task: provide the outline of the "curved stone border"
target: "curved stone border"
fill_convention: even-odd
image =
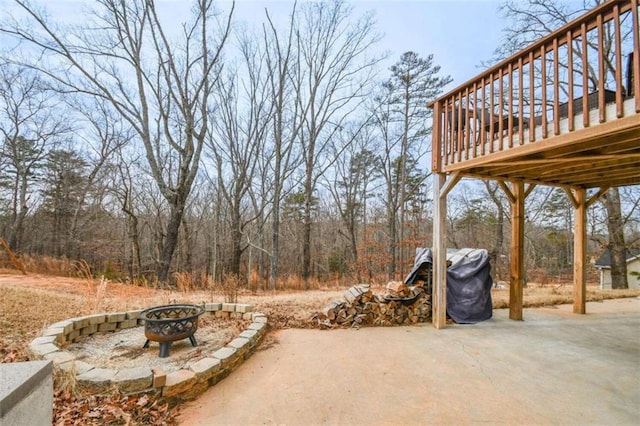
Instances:
[[[53,361],[55,367],[61,370],[74,373],[78,384],[84,389],[97,394],[103,393],[115,386],[124,394],[151,393],[173,404],[179,401],[192,399],[227,376],[254,352],[255,348],[267,331],[267,318],[263,313],[253,312],[253,305],[224,303],[205,303],[205,313],[218,317],[250,319],[252,323],[233,340],[207,357],[199,360],[184,369],[166,374],[162,368],[140,367],[117,369],[100,368],[76,359],[72,353],[61,349],[59,345],[80,341],[96,333],[110,332],[144,325],[144,320],[138,319],[138,315],[142,310],[117,313],[99,314],[69,319],[52,324],[38,337],[31,341],[28,347],[29,353],[33,358]]]

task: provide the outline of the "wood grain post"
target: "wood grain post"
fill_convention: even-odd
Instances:
[[[575,205],[574,246],[574,291],[573,312],[579,314],[585,314],[586,312],[586,213],[587,209],[586,194],[586,189],[582,188],[574,189]]]
[[[434,192],[433,233],[433,278],[432,311],[432,321],[435,328],[440,329],[446,327],[446,230],[446,211],[447,207],[446,202],[446,192],[442,191],[446,182],[446,175],[443,173],[433,173],[434,178],[433,187]]]
[[[525,213],[524,209],[525,205],[525,191],[523,182],[514,182],[512,185],[512,193],[514,197],[511,207],[512,224],[511,241],[511,266],[510,270],[511,274],[509,312],[509,318],[513,320],[523,320],[523,296],[524,274],[524,225]]]

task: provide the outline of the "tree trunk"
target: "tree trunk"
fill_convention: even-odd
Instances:
[[[183,269],[187,271],[192,271],[191,241],[191,235],[190,230],[187,219],[183,216],[181,222],[182,222],[183,248],[183,252],[184,250],[183,256],[184,260]]]
[[[404,274],[405,256],[404,248],[405,242],[405,211],[407,199],[406,189],[407,187],[407,164],[409,128],[410,100],[409,85],[405,83],[404,92],[403,127],[401,150],[399,161],[400,190],[399,197],[399,219],[398,234],[399,252],[398,261],[399,263],[398,268],[400,273]]]
[[[276,290],[279,271],[279,259],[280,215],[280,199],[279,184],[276,179],[276,190],[274,194],[273,211],[271,251],[271,269],[269,281],[269,290]]]
[[[158,274],[158,279],[163,282],[167,281],[169,275],[172,259],[179,240],[179,234],[185,207],[185,201],[180,200],[171,206],[170,218],[167,227],[166,237],[163,246]]]
[[[316,160],[315,150],[317,139],[315,118],[315,104],[312,96],[310,103],[311,119],[310,133],[308,137],[308,142],[305,163],[306,163],[304,189],[304,206],[303,229],[303,238],[302,242],[303,246],[303,259],[302,272],[305,290],[309,290],[309,280],[311,273],[311,237],[313,196],[314,188],[314,167]]]
[[[16,182],[14,207],[12,214],[12,226],[9,227],[9,231],[8,244],[11,250],[15,252],[19,250],[24,221],[28,210],[26,199],[27,178],[26,174],[19,179],[20,185]],[[20,187],[18,191],[18,186]]]
[[[350,223],[349,232],[351,250],[352,258],[353,265],[355,265],[356,273],[356,278],[358,282],[362,282],[361,277],[360,268],[357,267],[359,259],[358,258],[358,251],[356,229],[356,224],[353,218]]]
[[[230,271],[234,276],[239,278],[240,276],[241,257],[243,249],[242,248],[242,233],[240,221],[239,212],[235,211],[233,214],[231,234],[231,258]]]
[[[312,225],[311,218],[312,191],[310,183],[307,188],[305,189],[305,204],[303,224],[303,237],[302,241],[303,245],[303,268],[302,273],[304,282],[305,290],[309,290],[309,280],[311,272],[311,229]],[[308,181],[310,182],[310,175],[308,175]]]
[[[396,266],[397,240],[396,213],[392,211],[390,211],[387,218],[388,222],[389,236],[389,258],[388,280],[395,280]]]
[[[132,255],[134,263],[132,270],[132,276],[135,277],[140,276],[142,272],[141,257],[139,240],[138,231],[138,220],[136,216],[130,213],[129,218],[129,238],[131,239],[132,249]]]
[[[624,234],[624,222],[622,217],[619,192],[617,188],[610,188],[603,198],[608,215],[607,222],[609,237],[609,246],[611,261],[611,267],[612,289],[628,289],[626,257],[626,250]]]

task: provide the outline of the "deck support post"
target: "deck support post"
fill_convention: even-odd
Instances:
[[[586,308],[586,220],[587,206],[586,189],[582,188],[578,188],[574,190],[575,210],[574,239],[574,291],[573,312],[577,314],[586,314]]]
[[[448,180],[446,174],[435,172],[433,174],[434,180],[433,184],[434,196],[434,200],[432,249],[433,265],[432,290],[432,322],[435,328],[439,329],[446,327],[446,294],[447,290],[446,283],[447,273],[446,269],[447,233],[446,219],[447,215],[447,195],[452,188],[460,181],[461,177],[460,173],[454,173]]]
[[[446,327],[446,237],[447,239],[446,214],[447,207],[446,200],[446,193],[442,194],[446,181],[446,175],[442,173],[433,173],[434,179],[433,185],[434,193],[433,232],[433,248],[432,252],[433,258],[432,307],[432,321],[433,325],[437,330]]]
[[[513,196],[511,204],[512,229],[511,236],[511,261],[510,272],[511,278],[510,287],[509,318],[513,320],[523,320],[523,297],[524,277],[525,273],[524,268],[524,232],[525,210],[524,212],[526,194],[523,182],[513,182],[511,186],[511,191]]]

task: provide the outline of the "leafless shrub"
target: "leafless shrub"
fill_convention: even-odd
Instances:
[[[237,303],[238,297],[238,292],[242,285],[242,281],[241,277],[235,274],[225,274],[222,279],[217,285],[221,290],[224,296],[225,303]]]
[[[20,258],[27,271],[37,273],[49,275],[72,277],[76,275],[77,270],[74,263],[66,257],[58,258],[47,256],[31,256],[27,254],[21,254]]]

